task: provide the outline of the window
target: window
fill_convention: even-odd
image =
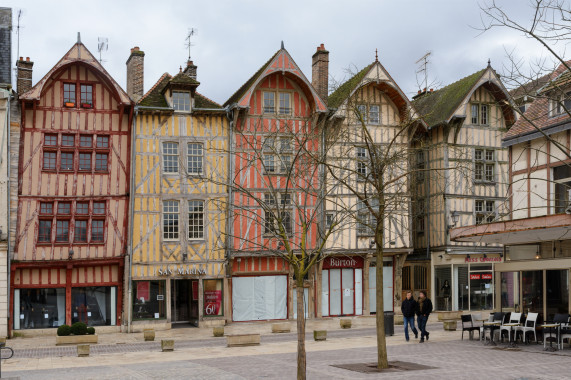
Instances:
[[[203,145],[198,143],[190,143],[187,145],[188,161],[188,174],[202,174],[203,162]]]
[[[173,103],[173,108],[178,111],[190,111],[190,93],[188,92],[173,92],[173,97],[172,95]]]
[[[328,229],[332,227],[334,221],[334,217],[335,217],[334,213],[326,213],[325,218],[325,224]]]
[[[93,104],[93,89],[92,85],[81,84],[80,87],[80,103],[82,108],[92,108]]]
[[[425,168],[426,170],[424,151],[420,149],[417,153],[416,158],[416,163],[417,173],[416,177],[418,182],[423,182],[425,177]]]
[[[53,328],[64,325],[66,316],[66,288],[43,288],[35,287],[37,288],[18,289],[14,289],[14,302],[20,305],[18,308],[14,307],[13,326],[15,330],[49,328]]]
[[[276,171],[275,164],[274,155],[263,155],[264,172],[267,173],[275,173]]]
[[[178,173],[178,144],[173,142],[163,142],[163,169],[164,173]]]
[[[189,201],[189,239],[204,239],[204,201]]]
[[[43,169],[46,170],[56,170],[56,163],[57,153],[55,152],[44,152],[43,157]]]
[[[380,123],[379,112],[379,106],[377,105],[370,105],[369,108],[369,122],[372,124],[378,124]]]
[[[424,233],[425,227],[425,200],[423,199],[418,199],[417,203],[416,218],[415,216],[416,222],[416,232],[420,234]]]
[[[367,123],[367,109],[366,105],[358,105],[356,111],[356,113],[357,121],[361,121],[361,118],[364,123]]]
[[[571,199],[570,197],[571,181],[571,167],[567,165],[564,165],[553,168],[553,177],[555,194],[554,199],[555,213],[557,214],[564,213],[569,207]]]
[[[94,242],[103,242],[104,240],[104,221],[102,220],[92,220],[91,225],[91,241]]]
[[[222,280],[216,279],[203,279],[203,289],[204,311],[203,315],[206,317],[211,316],[223,316],[223,284]]]
[[[179,238],[179,201],[163,201],[163,238],[166,240],[174,240]]]
[[[275,113],[275,93],[271,92],[264,92],[263,95],[263,113]]]
[[[87,220],[76,220],[75,223],[74,238],[74,242],[87,242]]]
[[[290,93],[279,93],[279,114],[282,115],[289,115],[291,114]]]
[[[67,172],[73,171],[88,172],[107,172],[108,168],[109,150],[110,146],[109,141],[109,136],[103,135],[83,135],[63,134],[59,136],[60,142],[58,146],[58,135],[54,134],[45,134],[44,139],[43,166],[43,170],[55,170]],[[93,146],[94,137],[96,142],[95,150]],[[78,158],[76,166],[76,157]]]
[[[366,148],[362,147],[357,147],[356,150],[356,159],[357,157],[356,166],[356,170],[358,175],[357,179],[361,181],[364,181],[366,176],[368,172],[367,167],[367,161],[366,163],[367,153]]]
[[[475,180],[478,181],[495,182],[494,170],[495,166],[494,155],[494,151],[490,150],[476,149],[474,157],[475,157]]]
[[[69,83],[64,83],[64,89],[63,93],[64,97],[63,101],[65,106],[68,107],[74,107],[76,101],[75,84]]]
[[[369,225],[369,211],[366,206],[364,202],[358,200],[356,208],[357,208],[357,235],[359,236],[364,235],[368,235],[370,230]]]
[[[556,99],[551,100],[550,109],[550,116],[557,116],[571,111],[571,92],[568,92],[563,95],[556,97]]]
[[[167,302],[166,291],[166,283],[163,279],[159,281],[133,281],[134,300],[133,303],[133,319],[137,320],[146,319],[157,319],[166,317],[166,306]]]
[[[54,213],[54,202],[40,202],[40,206],[38,243],[51,243],[52,229],[55,225],[55,243],[67,243],[70,239],[70,225],[74,226],[72,239],[74,243],[100,243],[104,241],[104,229],[106,202],[104,201],[93,202],[93,213],[90,214],[90,202],[67,202],[59,201],[55,203],[56,216]],[[91,220],[94,215],[100,215],[99,219]],[[88,228],[91,228],[91,239],[88,235]]]
[[[496,217],[495,208],[495,201],[475,200],[475,212],[476,224],[490,223],[494,221]]]
[[[69,220],[57,220],[56,225],[56,242],[68,242],[69,240]]]
[[[471,123],[474,125],[488,125],[489,121],[489,106],[486,104],[471,104]]]

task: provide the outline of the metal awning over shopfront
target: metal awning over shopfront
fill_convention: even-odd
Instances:
[[[477,225],[454,228],[450,232],[451,241],[464,242],[495,243],[510,245],[536,243],[544,241],[551,241],[571,239],[571,215],[563,214],[552,215],[512,220],[508,221]]]

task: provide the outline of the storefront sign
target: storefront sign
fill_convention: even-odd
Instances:
[[[206,269],[201,268],[197,268],[193,266],[187,265],[188,266],[181,265],[173,266],[159,267],[157,271],[159,275],[163,276],[180,275],[206,275]]]
[[[473,280],[480,280],[478,279],[487,280],[492,280],[492,274],[490,273],[486,273],[482,274],[470,274],[470,279]]]
[[[222,298],[222,290],[204,290],[204,301],[205,305],[204,307],[204,311],[206,315],[218,315],[220,310]]]
[[[323,264],[323,269],[347,268],[363,268],[363,258],[358,256],[353,257],[330,257],[326,258]]]
[[[470,276],[470,280],[479,280],[481,277],[481,275],[479,274],[471,274]]]
[[[482,279],[489,280],[493,279],[492,278],[492,274],[482,274]]]
[[[465,262],[501,262],[503,261],[501,257],[488,257],[470,258],[466,257],[465,260]]]

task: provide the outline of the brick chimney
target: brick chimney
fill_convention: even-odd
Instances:
[[[197,79],[197,66],[193,64],[193,61],[189,60],[187,61],[187,65],[184,71],[184,73],[188,75],[190,77],[195,80]]]
[[[131,54],[126,62],[127,68],[127,93],[136,103],[144,94],[144,59],[145,53],[137,47],[137,46],[131,49]]]
[[[18,94],[22,94],[28,91],[32,88],[32,83],[33,63],[28,56],[24,62],[23,57],[18,57],[20,58],[16,64],[17,68],[17,90]]]
[[[329,55],[329,51],[325,50],[324,44],[317,47],[317,50],[312,57],[312,84],[318,94],[327,105],[328,89],[328,73]]]

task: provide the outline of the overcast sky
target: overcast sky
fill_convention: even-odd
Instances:
[[[281,41],[307,77],[311,81],[311,56],[322,42],[330,53],[330,76],[339,82],[348,76],[347,69],[357,70],[374,61],[376,48],[379,52],[379,59],[405,93],[411,96],[418,90],[415,72],[419,68],[415,62],[427,52],[432,52],[428,69],[429,81],[446,85],[485,67],[489,58],[499,73],[507,57],[504,48],[517,50],[519,55],[529,59],[540,56],[543,50],[538,44],[506,30],[495,29],[482,35],[473,28],[481,25],[478,2],[471,0],[374,0],[366,1],[308,0],[270,1],[254,0],[200,1],[168,0],[110,1],[104,0],[84,1],[2,0],[2,7],[13,7],[13,63],[17,58],[17,10],[22,9],[19,55],[34,60],[33,80],[34,84],[62,57],[77,40],[77,32],[81,32],[81,40],[96,57],[98,37],[108,37],[108,50],[103,53],[104,67],[125,88],[126,68],[125,63],[133,46],[139,46],[145,53],[145,93],[165,71],[175,75],[188,57],[185,39],[190,27],[198,31],[192,39],[191,56],[198,68],[199,92],[221,104],[228,98],[280,48]],[[510,14],[524,22],[532,17],[527,0],[497,0]]]

